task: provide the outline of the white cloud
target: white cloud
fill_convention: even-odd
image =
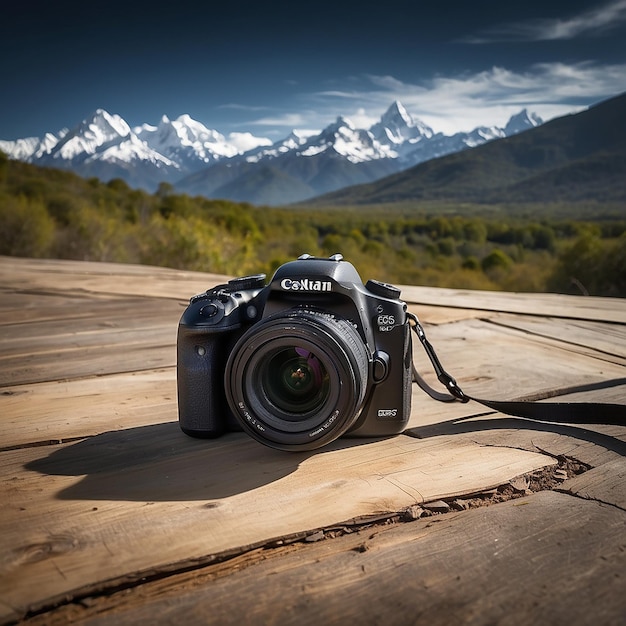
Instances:
[[[293,129],[303,136],[315,134],[330,124],[340,115],[348,118],[359,128],[370,128],[396,99],[400,101],[413,116],[420,119],[437,131],[449,134],[461,131],[468,131],[482,125],[504,126],[510,117],[524,108],[539,115],[545,120],[579,111],[587,106],[626,91],[626,64],[604,65],[589,61],[569,64],[559,62],[534,64],[520,71],[497,66],[481,71],[446,76],[440,75],[415,83],[404,82],[391,75],[371,75],[345,78],[346,88],[299,94],[298,100],[307,104],[299,110],[297,102],[289,102],[290,110],[246,121],[242,126],[262,128],[262,134],[280,140]]]
[[[295,128],[303,124],[305,125],[313,112],[292,113],[286,113],[267,117],[259,118],[250,122],[251,124],[260,126],[277,127],[275,126]]]
[[[543,41],[572,39],[582,36],[596,35],[619,27],[626,22],[626,0],[614,0],[608,3],[595,7],[569,18],[537,19],[505,24],[487,30],[476,36],[472,36],[462,39],[464,43],[482,44],[503,41]]]
[[[271,145],[272,141],[267,138],[259,137],[255,136],[248,132],[233,132],[228,135],[228,141],[237,148],[241,153],[262,145]]]
[[[350,119],[370,121],[360,127],[367,127],[377,120],[394,100],[399,100],[411,114],[421,119],[438,131],[449,133],[472,129],[479,125],[504,125],[510,116],[525,107],[547,119],[580,110],[586,105],[612,96],[626,90],[626,64],[602,66],[588,61],[574,64],[556,63],[536,64],[519,73],[499,66],[484,71],[453,76],[439,76],[419,84],[405,83],[392,76],[369,75],[361,88],[348,91],[326,91],[308,95],[309,99],[317,102],[317,118],[307,118],[309,128],[316,125],[321,128],[333,120],[339,110]],[[332,111],[334,116],[329,119],[324,115]]]

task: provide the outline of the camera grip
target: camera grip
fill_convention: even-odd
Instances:
[[[177,370],[179,425],[186,434],[196,437],[216,437],[228,430],[228,418],[229,410],[226,404],[224,390],[224,364],[227,353],[227,338],[230,333],[200,332],[196,329],[187,328],[181,325],[178,330],[177,355]]]

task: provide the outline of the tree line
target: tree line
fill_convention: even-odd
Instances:
[[[502,212],[488,217],[470,213],[465,206],[452,213],[450,207],[422,209],[418,206],[394,210],[272,208],[177,194],[169,184],[162,184],[154,194],[130,188],[121,178],[104,183],[96,179],[83,179],[67,171],[37,167],[11,160],[0,154],[0,254],[9,255],[150,264],[233,275],[264,272],[271,275],[275,268],[305,252],[324,256],[340,252],[357,267],[362,277],[396,283],[458,288],[572,293],[626,297],[626,219],[615,214],[611,219],[550,218],[550,207],[546,207],[545,217],[517,218]]]

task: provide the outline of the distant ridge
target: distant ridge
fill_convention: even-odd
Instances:
[[[463,201],[478,203],[545,202],[594,200],[608,202],[626,202],[626,94],[622,94],[579,113],[558,118],[519,134],[487,143],[476,148],[430,160],[372,183],[355,186],[315,198],[307,203],[317,205],[343,205],[376,204],[426,200]]]

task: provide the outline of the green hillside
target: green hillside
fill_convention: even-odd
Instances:
[[[0,152],[0,254],[7,255],[151,264],[234,275],[264,272],[270,275],[279,265],[306,252],[323,257],[338,252],[355,264],[364,280],[372,278],[394,283],[477,289],[502,289],[512,291],[553,291],[626,297],[626,220],[622,206],[596,202],[491,206],[447,201],[366,208],[332,207],[321,209],[256,207],[248,204],[175,194],[171,185],[162,184],[155,195],[132,189],[118,178],[105,184],[94,178],[84,179],[66,171],[38,167],[7,159]],[[268,194],[280,181],[280,177],[267,177]],[[466,176],[466,185],[471,187],[472,177]]]

